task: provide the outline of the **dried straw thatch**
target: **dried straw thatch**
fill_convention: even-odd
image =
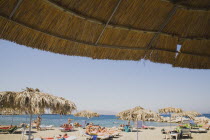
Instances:
[[[133,108],[128,110],[123,111],[118,113],[116,116],[120,118],[118,119],[125,120],[130,120],[134,121],[139,120],[144,120],[148,118],[155,118],[159,116],[158,114],[152,111],[144,109],[144,108],[138,106],[138,107]]]
[[[83,110],[85,111],[78,112],[74,114],[74,116],[81,117],[91,118],[94,117],[99,117],[99,114],[88,110]]]
[[[4,108],[3,106],[1,107],[0,108],[0,115],[15,115],[24,114],[16,108]]]
[[[45,111],[45,109],[50,109],[53,113],[64,114],[72,114],[70,113],[74,110],[76,110],[76,105],[72,102],[63,98],[54,96],[49,94],[40,92],[40,90],[31,88],[26,88],[24,91],[20,92],[7,92],[9,91],[4,92],[0,92],[0,105],[2,108],[3,109],[12,109],[17,110],[20,112],[30,114],[43,114]]]
[[[182,0],[177,1],[167,0],[94,0],[0,0],[0,38],[8,40],[34,48],[61,54],[70,55],[91,57],[94,59],[132,60],[138,61],[144,59],[160,63],[167,63],[177,67],[181,67],[203,69],[210,69],[210,21],[210,0],[190,0],[188,1]],[[177,50],[177,44],[182,44],[181,50]]]
[[[134,112],[141,110],[143,110],[145,109],[139,106],[136,107],[131,109],[125,110],[121,112],[119,112],[116,116],[120,118],[118,119],[125,120],[134,120],[132,121],[136,120],[135,115],[134,117]]]
[[[172,117],[185,117],[183,116],[188,117],[190,117],[188,118],[193,119],[197,116],[201,115],[201,114],[195,111],[183,111],[185,112],[177,113],[173,114]]]
[[[183,112],[181,108],[179,108],[167,107],[168,108],[159,109],[159,113],[179,113]]]

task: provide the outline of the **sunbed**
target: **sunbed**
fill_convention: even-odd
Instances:
[[[198,128],[198,132],[203,133],[207,133],[207,130],[204,128]]]
[[[190,129],[181,129],[180,137],[181,135],[181,137],[186,136],[191,138],[191,134]]]
[[[40,130],[46,130],[46,126],[42,125],[38,126],[40,127]]]
[[[40,129],[43,130],[49,130],[53,128],[53,125],[40,125]]]
[[[18,128],[17,126],[10,126],[6,127],[0,127],[0,132],[9,133],[9,134],[13,134]]]

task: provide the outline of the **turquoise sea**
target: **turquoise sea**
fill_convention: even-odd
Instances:
[[[84,122],[85,121],[89,122],[93,122],[94,124],[106,127],[111,127],[118,126],[121,124],[127,124],[127,121],[118,120],[116,116],[112,115],[102,115],[99,117],[97,117],[89,119],[81,117],[76,117],[72,115],[61,115],[63,116],[57,115],[42,115],[42,124],[45,125],[53,125],[57,127],[65,123],[67,123],[68,118],[75,119],[71,122],[79,122],[80,124]],[[0,125],[18,125],[22,123],[29,123],[29,115],[0,115]],[[159,127],[163,126],[167,126],[171,125],[169,123],[151,122],[146,121],[144,124],[150,126],[154,126]],[[210,118],[210,114],[205,114],[201,115]],[[33,120],[36,119],[37,115],[33,115]],[[171,124],[174,125],[178,125],[176,124]],[[166,116],[168,115],[163,115]]]

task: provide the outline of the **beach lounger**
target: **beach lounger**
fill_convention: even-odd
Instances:
[[[40,127],[40,130],[47,130],[46,126],[42,125],[38,126]]]
[[[172,133],[174,132],[170,133],[171,138],[175,137],[176,140],[178,139],[180,134],[178,133]]]
[[[9,126],[7,127],[0,127],[0,132],[9,133],[9,134],[13,134],[18,128],[17,126],[11,126],[13,127]]]
[[[198,132],[201,133],[207,133],[207,130],[203,128],[198,128]]]
[[[108,139],[111,137],[108,135],[104,135],[106,136],[97,136],[97,138],[101,140]]]
[[[182,138],[184,136],[191,137],[191,134],[190,129],[181,129],[180,137]]]
[[[53,125],[40,125],[41,130],[49,130],[53,128]]]

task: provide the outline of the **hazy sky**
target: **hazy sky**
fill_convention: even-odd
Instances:
[[[210,70],[197,70],[178,68],[173,68],[171,65],[154,63],[144,60],[139,62],[133,61],[94,60],[90,58],[61,55],[30,48],[10,42],[4,40],[0,40],[0,91],[19,91],[24,88],[27,87],[39,88],[41,91],[63,97],[72,101],[75,102],[79,110],[87,109],[107,114],[113,114],[123,110],[138,106],[139,106],[156,111],[160,108],[171,106],[178,107],[188,110],[193,110],[210,113]]]

